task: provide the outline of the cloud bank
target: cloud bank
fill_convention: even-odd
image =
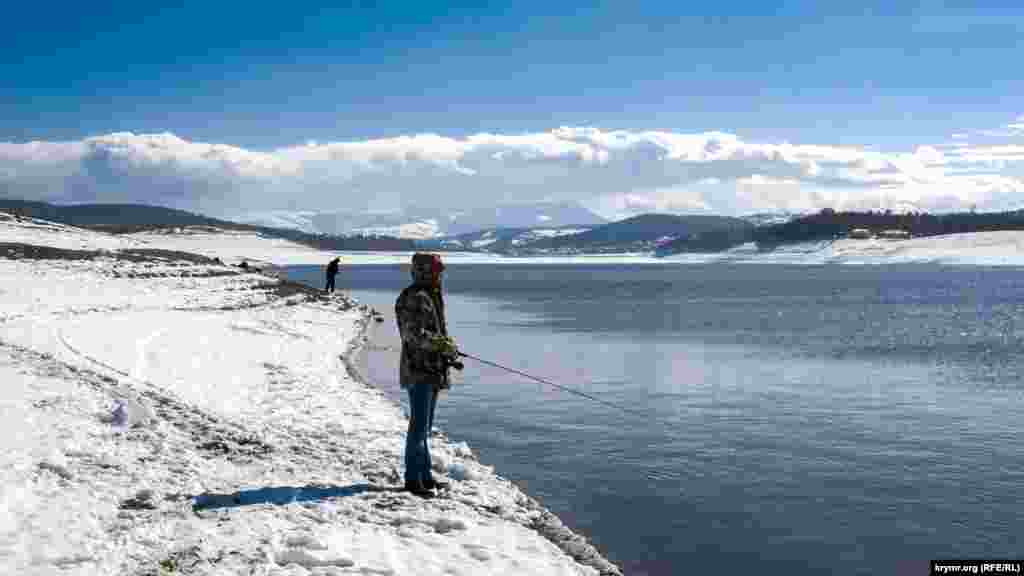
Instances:
[[[766,211],[806,211],[829,207],[838,209],[997,210],[1024,207],[1024,125],[1019,118],[1004,126],[1004,141],[978,144],[966,133],[956,134],[952,142],[895,153],[826,145],[750,142],[725,132],[688,133],[611,130],[588,127],[563,127],[540,133],[506,134],[481,133],[459,138],[425,134],[362,141],[317,143],[260,151],[221,144],[190,142],[172,134],[113,133],[72,142],[0,143],[0,195],[65,203],[94,202],[137,202],[163,205],[229,217],[265,210],[376,211],[428,205],[451,209],[547,200],[576,201],[611,219],[648,211],[735,214]]]

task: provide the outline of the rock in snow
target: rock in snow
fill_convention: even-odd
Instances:
[[[343,574],[619,574],[617,567],[589,561],[579,549],[584,540],[536,530],[537,504],[477,460],[467,444],[432,438],[440,473],[455,481],[442,497],[425,501],[402,491],[397,477],[406,423],[399,408],[378,391],[350,378],[339,350],[353,351],[370,319],[368,312],[255,272],[238,270],[234,262],[314,257],[326,263],[330,255],[249,236],[207,234],[176,238],[173,234],[116,236],[34,221],[0,220],[0,240],[52,248],[33,251],[40,259],[0,255],[0,507],[0,574],[338,575]],[[154,248],[200,252],[229,264],[140,255]]]
[[[130,428],[147,426],[155,422],[155,415],[144,403],[139,400],[131,398],[118,398],[112,411],[104,420],[109,421],[113,426],[121,428]]]

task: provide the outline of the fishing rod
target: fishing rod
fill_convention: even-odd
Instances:
[[[561,385],[542,378],[537,377],[515,369],[511,368],[459,351],[457,351],[458,356],[468,358],[484,364],[510,372],[524,377],[556,388],[578,396],[583,397],[607,406],[647,419],[649,415],[599,398],[567,386]]]

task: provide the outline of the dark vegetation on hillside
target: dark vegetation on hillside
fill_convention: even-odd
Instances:
[[[0,210],[17,216],[36,218],[73,226],[98,230],[118,234],[157,230],[188,226],[202,226],[230,230],[254,232],[270,237],[286,239],[321,250],[338,251],[363,251],[368,250],[409,251],[414,249],[413,241],[385,236],[336,236],[321,234],[312,234],[296,230],[237,223],[199,215],[185,211],[163,207],[131,204],[92,204],[61,206],[40,202],[6,199],[0,199]]]
[[[661,254],[668,254],[682,252],[691,252],[702,253],[722,251],[745,243],[752,242],[757,229],[752,225],[748,227],[725,228],[710,230],[698,233],[688,234],[659,246],[657,252]]]
[[[643,245],[651,245],[660,238],[669,237],[690,236],[718,230],[739,230],[752,229],[753,225],[741,219],[729,217],[706,215],[645,214],[595,227],[586,232],[577,234],[544,238],[525,244],[521,248],[534,250],[570,248],[584,250],[615,246],[620,247]]]
[[[875,234],[888,230],[904,230],[914,237],[921,237],[960,233],[1008,230],[1024,230],[1024,211],[989,213],[968,212],[947,214],[874,212],[842,212],[826,209],[817,213],[800,217],[784,223],[747,229],[715,230],[686,236],[662,246],[660,252],[665,254],[680,252],[712,252],[724,250],[749,242],[755,242],[760,249],[767,250],[785,244],[846,238],[853,229],[866,229]]]
[[[492,253],[512,253],[522,246],[530,246],[532,242],[540,238],[536,231],[564,230],[570,229],[574,232],[579,229],[588,229],[586,225],[565,225],[561,226],[492,228],[452,236],[415,241],[418,247],[426,250],[447,251],[480,250]]]
[[[884,230],[899,229],[909,232],[912,236],[919,237],[959,233],[1006,230],[1024,230],[1024,211],[983,213],[969,212],[941,214],[915,213],[898,214],[890,212],[841,212],[825,209],[818,213],[802,217],[786,223],[758,229],[753,238],[757,243],[776,244],[845,237],[852,229],[865,228],[876,234]]]
[[[657,249],[658,254],[684,252],[717,252],[752,242],[764,251],[784,244],[845,238],[853,229],[864,228],[875,234],[888,230],[905,230],[915,237],[985,231],[1024,230],[1024,210],[993,213],[968,212],[941,214],[879,212],[839,212],[826,209],[779,224],[756,226],[740,218],[706,215],[646,214],[594,227],[583,233],[542,238],[513,245],[511,240],[529,232],[528,228],[496,229],[490,233],[500,240],[484,250],[520,254],[559,252],[608,252]],[[206,227],[258,233],[270,237],[286,239],[321,250],[334,251],[414,251],[417,245],[416,241],[385,236],[337,236],[232,222],[165,207],[129,204],[97,204],[61,206],[40,202],[0,199],[0,211],[13,214],[114,233],[167,230],[180,227]],[[443,244],[439,242],[420,242],[424,248],[445,250]],[[478,232],[459,237],[469,242],[485,232]],[[666,237],[675,238],[659,245],[658,241]]]

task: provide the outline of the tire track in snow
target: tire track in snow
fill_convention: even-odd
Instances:
[[[167,421],[190,436],[198,449],[205,452],[223,456],[233,461],[244,463],[266,455],[274,451],[274,447],[241,425],[228,421],[222,417],[213,415],[195,406],[166,394],[160,386],[132,375],[106,363],[82,351],[71,344],[58,328],[57,335],[59,340],[66,349],[81,358],[138,384],[140,389],[124,391],[124,395],[137,395],[153,408],[161,420]]]
[[[368,454],[352,453],[346,447],[330,442],[329,434],[310,430],[276,421],[273,428],[266,431],[272,434],[270,438],[252,431],[243,423],[236,423],[169,395],[162,386],[109,364],[74,345],[63,331],[55,328],[56,337],[63,347],[77,357],[117,376],[131,384],[130,388],[120,388],[115,396],[136,396],[154,408],[159,418],[182,430],[190,436],[198,449],[240,464],[264,457],[272,453],[286,453],[293,464],[308,466],[312,469],[322,468],[325,462],[332,462],[360,471],[368,479],[393,479],[393,469],[382,470]],[[358,350],[365,337],[370,320],[368,315],[357,320],[357,335],[350,343],[342,360],[347,370],[352,366],[347,356]],[[144,339],[147,343],[168,330],[158,330]],[[380,392],[361,378],[352,378],[375,392]]]
[[[161,328],[153,332],[145,338],[136,341],[136,365],[134,371],[138,379],[143,379],[145,374],[145,368],[147,364],[146,357],[147,348],[152,341],[161,336],[169,330],[165,328]]]
[[[201,418],[209,421],[213,430],[218,424],[215,417],[193,412],[193,408],[153,391],[143,390],[100,372],[71,363],[50,354],[0,340],[0,355],[15,358],[35,374],[83,385],[102,395],[116,398],[126,393],[146,398],[172,427],[173,434],[152,425],[128,429],[114,437],[122,449],[117,452],[129,455],[123,460],[99,459],[88,449],[66,451],[67,463],[57,466],[44,461],[38,466],[41,471],[59,476],[66,490],[87,486],[92,492],[105,493],[135,489],[140,467],[163,470],[162,495],[150,500],[153,506],[133,509],[122,500],[118,514],[105,515],[93,538],[105,541],[104,548],[118,550],[118,569],[109,573],[156,576],[153,567],[170,559],[177,575],[206,575],[225,559],[241,560],[254,569],[264,564],[264,556],[231,549],[204,557],[186,519],[192,507],[186,502],[193,497],[179,488],[208,481],[210,470],[197,470],[188,463],[210,458],[191,436],[189,429],[202,428]],[[88,565],[108,561],[92,552],[59,555],[38,560],[36,566],[50,565],[57,570],[77,570],[83,573],[102,573],[97,569],[90,569]],[[175,537],[169,544],[154,534],[166,533],[169,528],[175,530]],[[33,409],[53,409],[55,401],[34,403]],[[175,421],[175,414],[193,419],[188,425]],[[105,370],[121,371],[93,358]],[[97,414],[79,413],[71,416],[91,418]],[[94,505],[102,506],[103,497],[98,497]],[[139,385],[152,386],[147,382],[135,379]],[[123,449],[126,444],[142,448]],[[77,351],[65,338],[65,345]],[[84,359],[89,355],[76,352]]]

